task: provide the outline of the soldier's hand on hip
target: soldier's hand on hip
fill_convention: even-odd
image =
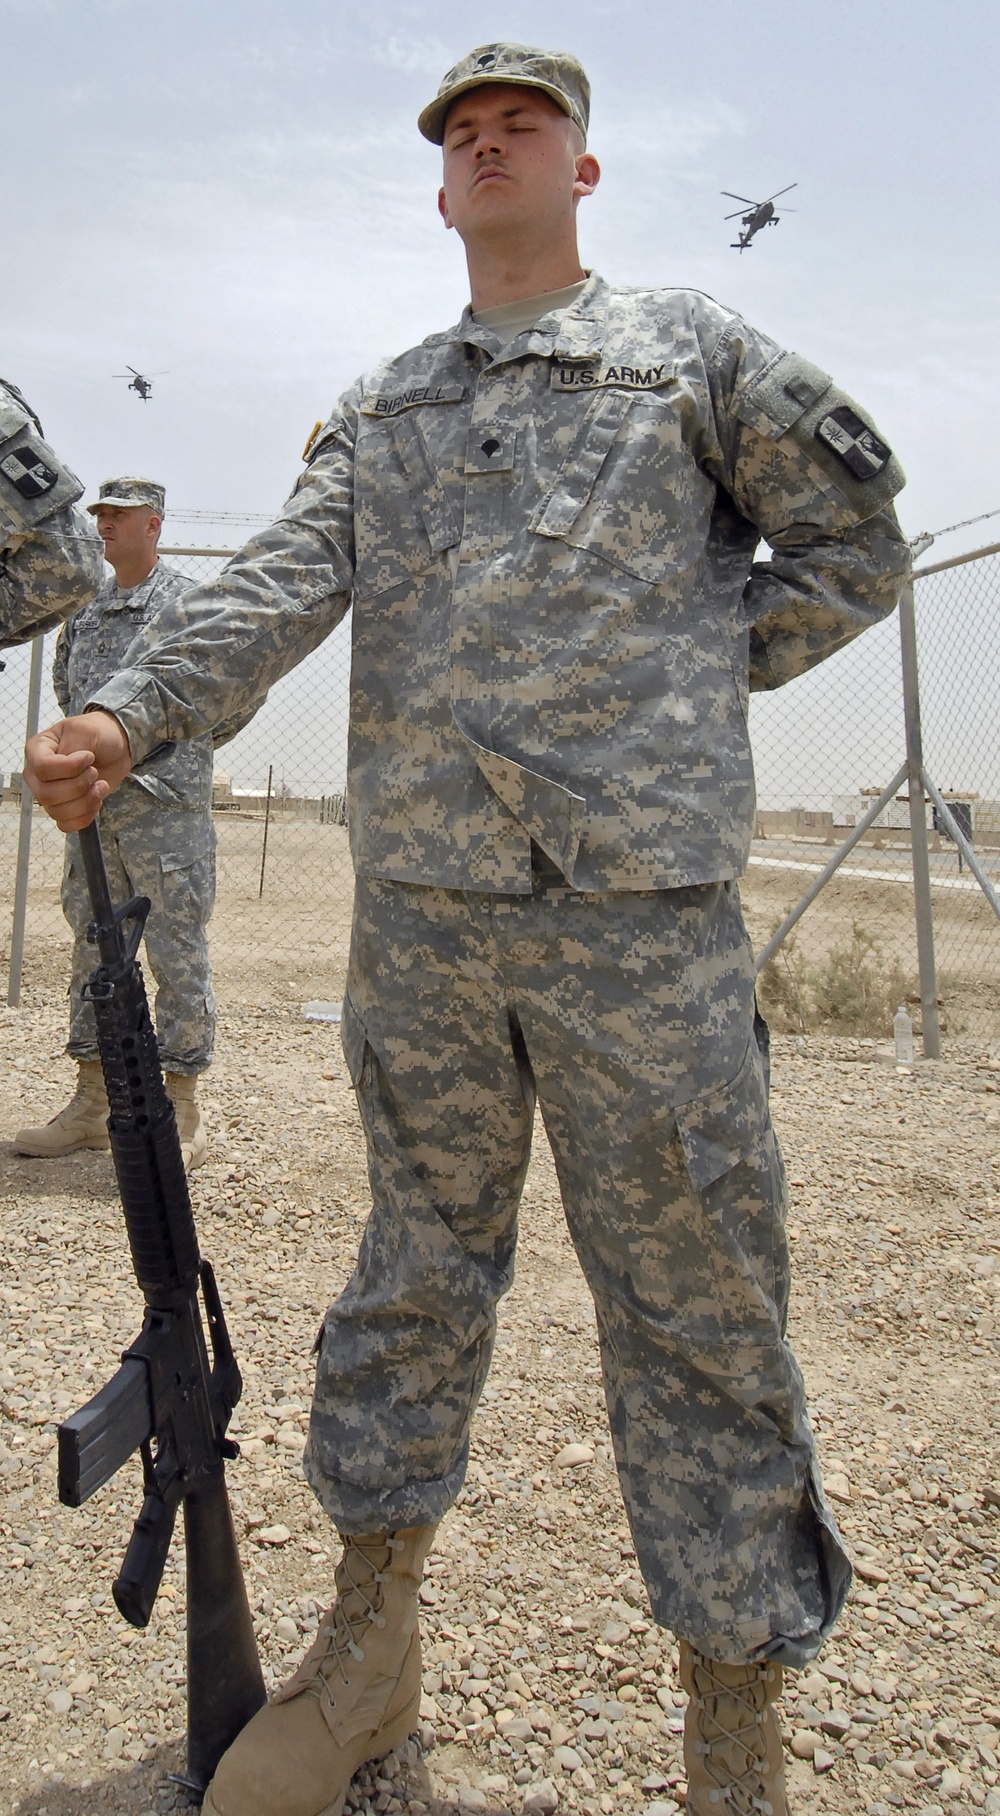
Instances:
[[[93,821],[105,799],[131,770],[131,754],[127,735],[118,720],[106,712],[94,711],[60,721],[31,737],[25,748],[24,779],[37,800],[64,833],[79,830]]]

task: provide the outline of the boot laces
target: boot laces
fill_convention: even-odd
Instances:
[[[350,1661],[363,1662],[365,1654],[361,1643],[369,1627],[384,1628],[382,1585],[389,1579],[390,1569],[375,1567],[371,1552],[387,1551],[390,1567],[394,1551],[402,1549],[405,1542],[390,1535],[380,1536],[376,1542],[367,1541],[369,1549],[363,1549],[364,1541],[348,1536],[338,1574],[338,1595],[317,1634],[315,1670],[328,1689],[332,1679],[338,1678],[345,1689],[349,1683],[348,1669]]]
[[[698,1660],[698,1672],[709,1679],[708,1685],[698,1687],[695,1694],[699,1739],[696,1747],[703,1757],[707,1774],[714,1779],[717,1788],[709,1793],[712,1803],[736,1816],[773,1816],[774,1805],[766,1783],[767,1740],[766,1725],[770,1711],[763,1673],[755,1670],[741,1688],[714,1675],[711,1659],[701,1655]],[[735,1725],[730,1727],[721,1713],[727,1703],[734,1709]]]

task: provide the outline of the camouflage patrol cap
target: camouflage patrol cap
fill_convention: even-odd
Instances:
[[[98,500],[86,506],[87,513],[94,515],[102,506],[135,507],[150,508],[162,517],[165,510],[165,488],[156,482],[132,476],[128,476],[105,481],[100,485]]]
[[[575,122],[585,139],[589,120],[590,85],[582,66],[570,53],[546,51],[518,44],[501,42],[487,45],[472,51],[445,75],[435,98],[418,116],[418,127],[423,136],[433,143],[442,145],[447,111],[457,95],[488,82],[512,83],[541,89]]]

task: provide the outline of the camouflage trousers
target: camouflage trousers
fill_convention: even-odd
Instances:
[[[145,930],[145,958],[156,985],[155,1022],[163,1068],[182,1074],[198,1074],[211,1064],[215,1027],[215,1004],[206,931],[215,898],[215,835],[208,809],[190,810],[169,807],[137,786],[125,786],[106,801],[98,825],[115,904],[133,895],[147,895],[152,904]],[[92,1008],[82,998],[83,987],[95,968],[97,954],[86,938],[87,927],[93,917],[76,836],[68,836],[62,888],[62,907],[74,934],[70,995],[70,1028],[67,1053],[76,1060],[97,1057],[96,1029]]]
[[[457,1496],[468,1461],[470,1420],[489,1368],[499,1298],[512,1283],[519,1203],[537,1099],[554,1157],[569,1230],[595,1302],[606,1396],[622,1494],[655,1619],[711,1656],[739,1662],[763,1654],[794,1666],[814,1657],[846,1597],[851,1572],[819,1482],[800,1372],[784,1336],[789,1284],[782,1163],[770,1123],[761,1057],[753,1032],[753,966],[735,883],[631,894],[581,894],[540,860],[531,897],[472,894],[358,878],[342,1040],[366,1132],[373,1204],[353,1276],[324,1319],[305,1468],[314,1491],[342,1532],[436,1522]]]

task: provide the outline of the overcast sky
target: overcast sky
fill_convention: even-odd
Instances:
[[[358,372],[456,318],[466,298],[463,250],[435,213],[440,154],[417,135],[414,117],[457,56],[499,35],[576,51],[595,90],[590,144],[605,168],[599,193],[580,210],[583,260],[614,279],[701,287],[829,370],[869,408],[910,474],[900,511],[909,534],[999,506],[996,96],[1000,7],[985,0],[698,1],[508,0],[502,8],[475,0],[321,0],[0,0],[5,146],[0,366],[34,401],[50,437],[91,488],[111,473],[134,470],[166,481],[169,508],[272,513],[292,486],[306,434]],[[722,188],[761,198],[795,181],[791,212],[742,256],[731,250]],[[145,405],[113,376],[131,366],[162,373]],[[1000,518],[943,542],[939,556],[1000,538]],[[205,541],[205,532],[174,517],[169,541]]]

